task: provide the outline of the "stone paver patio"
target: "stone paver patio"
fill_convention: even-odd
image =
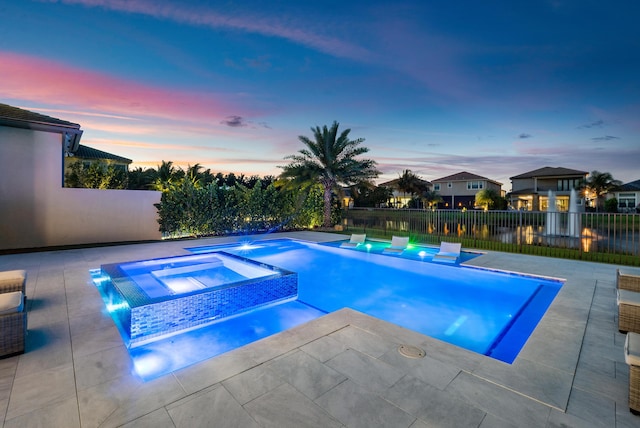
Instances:
[[[145,383],[133,374],[130,357],[90,278],[89,271],[103,264],[185,254],[184,247],[232,241],[236,238],[212,238],[195,241],[177,241],[4,255],[0,256],[0,270],[26,269],[29,331],[26,354],[0,361],[0,413],[5,427],[276,427],[638,427],[640,419],[628,411],[628,370],[623,357],[624,336],[616,330],[615,265],[490,252],[469,262],[473,265],[567,279],[564,286],[514,363],[509,365],[345,308],[303,325]],[[344,239],[341,235],[311,232],[278,234],[313,241]],[[426,358],[408,359],[396,351],[401,344],[418,346],[426,351]]]

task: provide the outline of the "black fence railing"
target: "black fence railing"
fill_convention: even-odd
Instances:
[[[382,209],[352,208],[344,212],[343,229],[348,232],[366,232],[370,237],[389,238],[393,235],[411,236],[411,241],[437,245],[442,241],[461,242],[464,247],[603,262],[636,266],[640,266],[640,214],[630,214],[510,211]]]

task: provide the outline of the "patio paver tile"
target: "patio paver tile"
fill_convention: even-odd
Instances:
[[[371,428],[378,427],[382,428],[391,427],[397,428],[408,427],[415,421],[415,417],[389,402],[383,399],[378,395],[349,380],[344,382],[317,399],[316,402],[342,423],[351,428]]]
[[[261,427],[270,428],[282,428],[286,427],[299,428],[341,427],[343,425],[314,402],[295,390],[291,385],[285,383],[244,405],[245,410],[256,420]]]

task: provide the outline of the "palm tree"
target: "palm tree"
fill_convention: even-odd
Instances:
[[[612,175],[608,172],[600,172],[594,169],[585,182],[585,188],[595,194],[596,204],[596,211],[598,211],[602,197],[607,193],[618,186],[622,185],[622,182],[614,179]]]
[[[163,160],[161,165],[158,166],[157,169],[155,181],[153,184],[153,189],[162,191],[167,190],[170,186],[175,180],[178,173],[178,171],[174,166],[172,161],[165,161]]]
[[[492,209],[496,204],[496,202],[500,196],[496,190],[492,189],[482,189],[476,193],[475,198],[475,203],[480,206],[484,206],[486,210]]]
[[[419,177],[410,170],[406,168],[403,172],[398,179],[397,184],[398,189],[403,192],[403,194],[409,193],[412,199],[416,193],[420,191],[420,181]]]
[[[289,156],[284,159],[291,159],[291,164],[279,167],[283,169],[280,178],[287,181],[291,185],[298,185],[306,187],[319,183],[323,188],[324,213],[324,227],[331,227],[331,213],[332,191],[337,189],[340,185],[348,186],[361,182],[371,180],[379,175],[375,161],[368,159],[357,159],[357,157],[369,151],[366,147],[360,146],[364,139],[349,140],[349,134],[351,130],[347,129],[338,135],[339,123],[335,120],[330,128],[326,126],[311,128],[313,139],[302,136],[297,137],[307,147],[298,151],[299,154]]]
[[[421,195],[421,199],[423,200],[424,205],[425,205],[431,208],[432,206],[437,204],[441,202],[443,202],[443,198],[441,196],[437,191],[426,190],[424,191],[423,191]]]

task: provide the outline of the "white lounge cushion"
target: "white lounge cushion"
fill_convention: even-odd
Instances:
[[[383,249],[383,254],[402,254],[408,245],[409,237],[392,236],[392,240],[390,246]]]
[[[350,240],[347,242],[342,243],[341,246],[355,247],[359,245],[364,243],[366,239],[366,234],[352,234]]]
[[[617,305],[624,304],[632,305],[636,306],[640,306],[640,293],[628,290],[622,289],[617,289]]]
[[[23,295],[21,291],[15,291],[17,292],[0,293],[0,315],[2,315],[19,312],[23,311]]]
[[[0,288],[7,285],[21,284],[25,281],[26,275],[26,270],[14,270],[10,271],[0,271]]]
[[[625,358],[625,362],[630,365],[640,366],[640,334],[632,332],[628,332],[625,341],[624,350]]]
[[[364,243],[366,239],[366,234],[352,234],[349,242],[357,244]]]
[[[409,237],[404,237],[392,236],[391,247],[391,248],[395,248],[402,249],[406,248],[409,242]]]

